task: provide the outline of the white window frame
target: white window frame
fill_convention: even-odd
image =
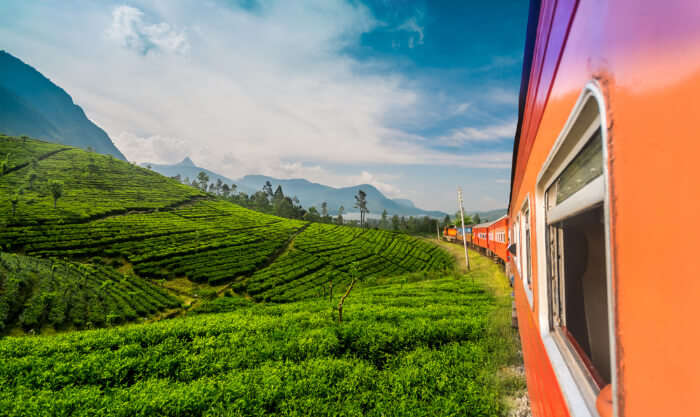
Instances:
[[[532,263],[532,256],[535,249],[532,242],[534,226],[532,214],[532,208],[530,204],[530,196],[528,193],[519,211],[518,217],[519,221],[519,227],[520,243],[516,248],[518,252],[519,264],[519,271],[524,289],[531,309],[534,310],[533,279],[534,274],[533,271],[535,267]],[[530,235],[530,269],[528,272],[527,257],[527,252],[525,248],[526,243],[526,220],[529,225]],[[526,209],[528,214],[528,218],[525,218],[525,213]],[[530,281],[528,284],[528,277]]]
[[[605,99],[599,86],[595,81],[590,81],[584,88],[575,105],[566,123],[538,175],[535,197],[536,213],[535,225],[537,235],[541,237],[537,242],[536,249],[539,261],[537,266],[538,276],[548,278],[547,262],[546,219],[545,194],[549,187],[569,164],[590,138],[590,134],[595,132],[596,126],[600,128],[603,152],[603,204],[605,220],[605,232],[609,334],[611,370],[611,379],[614,416],[618,415],[618,388],[615,329],[615,301],[612,289],[612,266],[613,262],[610,237],[610,209],[608,159],[608,137]],[[570,350],[564,347],[550,329],[548,281],[546,285],[538,285],[538,306],[540,331],[542,339],[572,416],[577,417],[596,417],[595,398],[591,398],[590,390],[580,367],[573,365],[575,361]],[[598,198],[599,184],[589,188],[595,192],[570,197],[569,208],[561,209],[573,213],[573,205],[583,209],[589,207],[590,200]],[[598,115],[587,127],[578,120],[588,103],[597,105]]]

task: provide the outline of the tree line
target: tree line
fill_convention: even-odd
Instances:
[[[303,207],[298,197],[285,195],[281,185],[277,186],[274,190],[270,181],[266,181],[261,190],[249,195],[244,192],[237,192],[236,184],[228,184],[219,179],[215,182],[210,182],[209,175],[202,170],[195,179],[183,178],[178,174],[172,178],[211,194],[253,210],[282,217],[323,223],[354,226],[356,227],[381,229],[412,234],[434,234],[440,226],[439,221],[427,216],[419,217],[394,215],[390,217],[388,212],[384,210],[379,218],[369,218],[367,195],[363,190],[359,190],[355,197],[355,203],[353,207],[359,209],[361,217],[357,220],[345,218],[346,208],[342,205],[337,208],[335,217],[329,214],[330,209],[327,202],[322,202],[319,208],[312,206],[307,209]]]

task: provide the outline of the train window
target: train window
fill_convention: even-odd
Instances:
[[[555,178],[547,188],[544,197],[546,229],[550,329],[559,336],[560,344],[566,346],[595,394],[603,387],[611,382],[611,358],[609,334],[607,257],[604,202],[605,198],[603,168],[603,144],[599,118],[590,123],[578,144],[569,148],[570,155],[564,159]]]
[[[532,274],[531,251],[531,244],[530,239],[531,235],[530,226],[530,213],[529,200],[526,201],[521,211],[522,243],[520,250],[520,258],[522,263],[521,268],[521,273],[523,277],[523,280],[529,290],[532,290]]]

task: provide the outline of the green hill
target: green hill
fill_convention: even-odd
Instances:
[[[406,278],[358,287],[347,300],[343,323],[339,325],[331,309],[340,297],[276,305],[236,303],[235,312],[196,315],[149,324],[44,337],[0,339],[0,408],[10,415],[72,415],[166,416],[203,415],[425,416],[442,415],[488,416],[507,415],[506,396],[523,383],[517,378],[503,378],[503,368],[517,363],[516,334],[509,327],[510,301],[505,278],[496,265],[473,253],[474,285],[469,278],[450,277],[405,283]],[[486,289],[496,281],[505,288],[498,294]]]
[[[349,282],[348,268],[354,262],[364,277],[395,275],[418,271],[446,270],[452,267],[453,261],[448,254],[431,243],[396,233],[290,220],[249,210],[214,197],[143,168],[80,149],[33,140],[0,136],[0,156],[9,155],[4,174],[0,176],[0,193],[4,207],[0,214],[0,246],[6,250],[31,256],[65,258],[80,261],[98,259],[122,271],[133,272],[144,278],[191,282],[216,286],[232,283],[235,291],[258,300],[288,301],[316,296],[332,280],[337,285]],[[55,207],[50,185],[54,180],[63,183],[63,192]],[[14,214],[12,208],[12,198],[16,201]],[[174,289],[176,284],[165,283]]]
[[[181,302],[166,292],[133,275],[124,275],[107,266],[43,259],[4,253],[0,253],[0,331],[16,325],[26,330],[38,330],[47,325],[57,329],[80,328],[117,324],[154,314],[167,308],[179,307]]]

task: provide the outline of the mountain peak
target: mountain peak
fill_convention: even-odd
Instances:
[[[193,162],[189,157],[190,156],[186,156],[178,165],[185,166],[192,166],[192,167],[196,166]]]

